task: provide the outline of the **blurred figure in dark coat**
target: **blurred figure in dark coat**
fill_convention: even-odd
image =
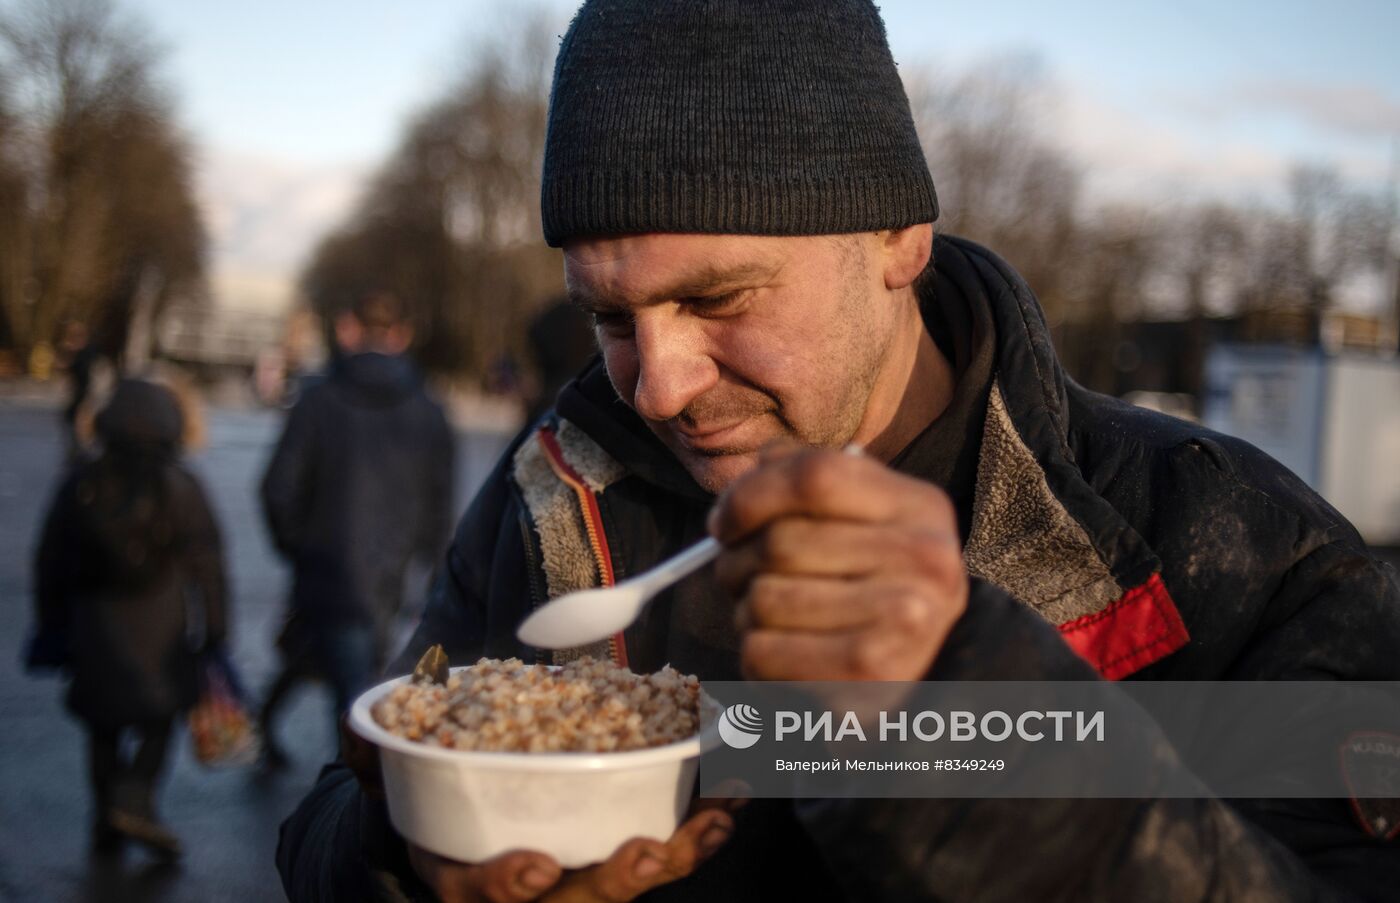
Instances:
[[[407,568],[415,555],[434,562],[446,546],[452,513],[453,437],[440,406],[426,394],[420,372],[405,355],[414,335],[398,300],[385,292],[372,292],[334,322],[337,350],[324,380],[308,386],[293,408],[262,482],[262,501],[273,542],[294,569],[288,617],[278,643],[285,664],[266,696],[261,715],[268,765],[279,765],[284,758],[271,730],[276,711],[290,689],[305,678],[318,675],[331,683],[338,716],[371,681],[385,659],[394,619],[401,606]]]
[[[556,397],[565,384],[572,380],[598,352],[592,317],[566,297],[561,297],[538,314],[529,326],[528,337],[540,378],[539,391],[530,402],[527,418],[532,423],[553,407]]]
[[[95,422],[101,455],[76,467],[63,482],[48,513],[36,559],[36,604],[40,635],[61,639],[64,663],[71,677],[66,704],[87,728],[95,812],[94,844],[98,850],[113,850],[134,839],[166,859],[180,855],[179,841],[157,818],[153,793],[167,755],[174,718],[189,708],[197,698],[196,660],[200,647],[215,648],[225,640],[227,616],[225,576],[220,532],[199,480],[178,461],[186,420],[172,391],[156,383],[130,379],[122,380]],[[192,639],[186,613],[192,599],[203,638]]]

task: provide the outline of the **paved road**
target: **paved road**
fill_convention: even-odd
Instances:
[[[61,455],[56,413],[33,402],[0,399],[0,721],[6,736],[0,744],[0,900],[18,903],[137,901],[274,901],[284,899],[272,864],[277,825],[301,797],[333,750],[328,697],[320,688],[306,688],[287,706],[281,735],[294,760],[290,769],[269,777],[250,769],[218,771],[203,770],[193,759],[186,734],[181,733],[161,800],[164,817],[186,843],[187,855],[178,868],[161,868],[134,851],[116,865],[88,857],[90,815],[81,730],[63,711],[58,681],[27,678],[17,662],[30,619],[30,564],[36,527],[56,477]],[[276,663],[270,645],[282,604],[286,575],[262,531],[253,491],[280,422],[275,414],[217,410],[210,415],[210,445],[192,460],[206,483],[225,530],[234,599],[234,656],[251,688],[260,689],[269,680]],[[459,509],[484,477],[508,436],[474,434],[459,438]]]

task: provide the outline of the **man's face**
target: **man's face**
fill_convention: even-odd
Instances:
[[[773,440],[788,439],[814,446],[839,447],[855,435],[896,328],[896,306],[889,302],[874,235],[795,237],[651,234],[572,241],[565,248],[565,277],[571,297],[595,317],[597,334],[611,381],[622,400],[634,409],[705,490],[718,492],[755,464],[758,451]]]

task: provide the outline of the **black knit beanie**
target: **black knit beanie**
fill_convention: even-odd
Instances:
[[[835,234],[898,228],[936,220],[938,202],[878,11],[869,0],[586,0],[562,41],[554,73],[543,171],[542,216],[545,239],[554,248],[575,236],[652,232],[688,232],[787,235]]]

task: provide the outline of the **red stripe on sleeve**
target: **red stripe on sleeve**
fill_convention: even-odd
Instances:
[[[1190,638],[1185,625],[1159,574],[1154,574],[1147,582],[1130,590],[1102,611],[1059,625],[1060,634],[1074,651],[1096,668],[1105,679],[1118,680],[1154,663],[1186,645]]]

